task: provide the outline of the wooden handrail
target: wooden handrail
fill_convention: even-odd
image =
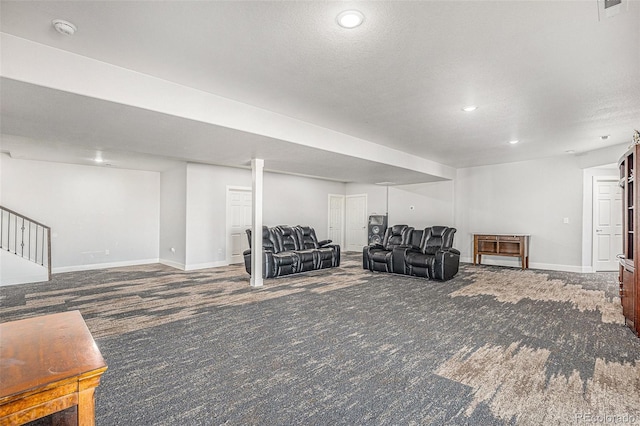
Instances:
[[[46,255],[47,259],[46,266],[48,270],[48,280],[50,281],[52,277],[52,273],[51,254],[52,250],[51,245],[51,228],[44,224],[28,217],[13,210],[0,205],[0,213],[3,223],[6,211],[8,217],[7,230],[7,243],[5,247],[4,243],[4,239],[2,235],[4,223],[0,224],[0,248],[5,249],[11,253],[11,247],[13,247],[13,253],[21,257],[44,266],[44,253],[41,256],[41,263],[38,262],[38,227],[42,228],[42,232],[43,240],[46,232],[46,243],[47,251]],[[32,226],[36,226],[35,245],[35,261],[31,257],[31,244],[32,240],[31,233]],[[29,232],[27,238],[27,256],[24,255],[25,237],[24,233],[25,229],[25,221],[29,227]],[[18,254],[18,220],[22,220],[20,240],[21,253]],[[11,243],[11,215],[15,216],[13,245]],[[42,247],[44,252],[45,241],[42,241]]]

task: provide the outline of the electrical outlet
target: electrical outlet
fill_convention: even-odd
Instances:
[[[110,255],[110,252],[107,248],[105,251],[105,255]]]
[[[569,218],[568,217],[564,217],[566,218],[563,218],[563,223],[565,224],[569,224],[570,222]]]

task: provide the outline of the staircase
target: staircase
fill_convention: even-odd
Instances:
[[[51,228],[45,225],[27,217],[7,208],[0,206],[0,249],[46,268],[48,273],[48,280],[51,280]]]

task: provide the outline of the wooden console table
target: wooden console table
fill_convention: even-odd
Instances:
[[[64,424],[95,425],[95,409],[94,392],[107,366],[79,311],[71,311],[0,324],[0,337],[2,341],[0,348],[0,425],[20,425],[55,413],[59,422]],[[70,415],[58,412],[74,407]]]
[[[529,245],[530,235],[526,234],[474,234],[474,253],[473,264],[481,264],[482,255],[520,257],[523,270],[529,267]]]

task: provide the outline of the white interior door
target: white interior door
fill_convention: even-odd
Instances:
[[[367,194],[351,195],[346,196],[346,212],[345,216],[346,228],[346,239],[345,246],[346,251],[356,251],[361,252],[363,247],[367,245]]]
[[[246,230],[251,228],[252,224],[252,193],[250,189],[229,189],[227,195],[227,261],[231,264],[244,262],[243,253],[249,246]]]
[[[344,247],[343,243],[345,208],[345,195],[339,195],[329,194],[329,203],[328,201],[329,209],[328,232],[328,238],[332,240],[333,243]]]
[[[593,238],[593,264],[595,271],[614,271],[618,270],[618,262],[616,255],[622,252],[623,248],[622,231],[622,210],[621,189],[618,184],[618,180],[609,178],[600,178],[596,177],[594,180],[594,187],[593,222],[594,227]]]

